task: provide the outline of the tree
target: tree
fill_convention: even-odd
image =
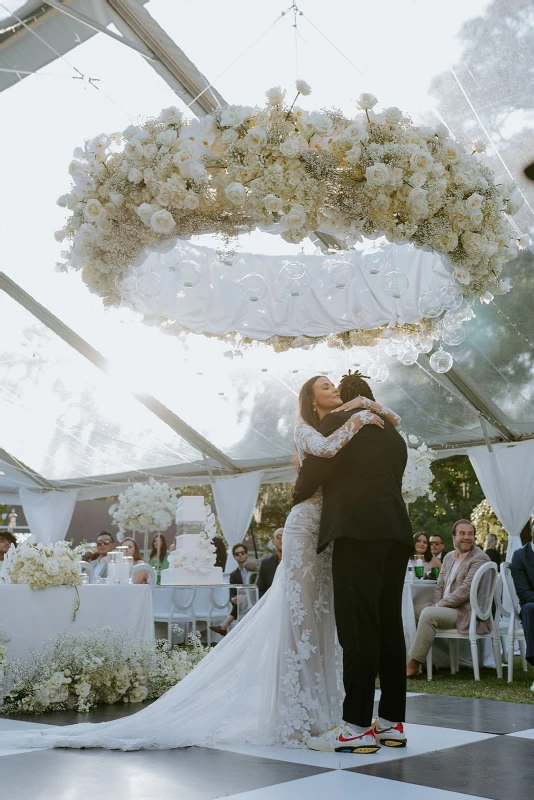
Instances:
[[[261,486],[257,504],[253,519],[249,528],[249,534],[253,535],[261,549],[265,549],[278,528],[283,528],[287,517],[291,509],[291,484],[283,483],[276,484],[265,484]]]

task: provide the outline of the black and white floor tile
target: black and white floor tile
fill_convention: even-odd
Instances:
[[[243,800],[314,800],[368,797],[378,800],[464,800],[475,797],[484,800],[517,800],[534,796],[534,705],[528,705],[414,694],[408,697],[407,732],[410,745],[402,750],[383,748],[379,753],[367,756],[321,753],[304,750],[253,747],[187,748],[180,750],[121,753],[98,750],[23,750],[8,747],[0,750],[0,792],[2,800],[70,798],[77,800],[177,800],[214,800],[221,797]],[[77,722],[77,715],[61,715],[0,719],[1,732]],[[82,717],[86,721],[109,719],[113,710],[108,708]]]

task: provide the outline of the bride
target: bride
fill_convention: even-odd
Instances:
[[[331,573],[331,547],[317,556],[316,547],[322,501],[320,489],[312,498],[294,506],[284,526],[282,560],[269,591],[224,639],[183,680],[152,704],[128,717],[98,724],[88,723],[30,732],[0,734],[0,743],[20,747],[95,747],[124,750],[229,744],[275,745],[302,747],[309,736],[317,735],[341,720],[342,690],[340,652],[336,640]],[[323,376],[314,376],[303,385],[299,397],[300,422],[295,429],[295,442],[300,465],[307,453],[330,459],[366,424],[384,426],[380,414],[397,425],[398,417],[372,400],[373,395],[366,382],[357,376],[349,376],[360,396],[343,405],[339,392],[329,379]],[[343,409],[356,411],[346,423],[328,437],[323,437],[316,427],[327,413]]]

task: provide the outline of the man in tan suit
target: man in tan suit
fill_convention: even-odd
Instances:
[[[428,652],[434,641],[438,629],[456,629],[462,633],[468,634],[471,615],[470,594],[470,587],[475,574],[481,565],[490,560],[488,556],[475,545],[475,529],[471,522],[463,519],[454,524],[452,532],[454,551],[446,555],[431,604],[423,610],[420,616],[417,633],[410,653],[411,659],[407,665],[407,677],[411,678],[418,674],[420,666],[425,660]],[[477,620],[477,633],[482,634],[487,633],[491,630],[488,622]]]

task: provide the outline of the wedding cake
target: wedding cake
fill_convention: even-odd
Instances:
[[[223,583],[223,569],[215,566],[216,550],[211,540],[212,536],[215,531],[213,514],[207,515],[204,497],[191,496],[179,498],[176,513],[176,521],[178,532],[176,539],[176,550],[168,555],[169,568],[161,571],[161,585],[207,585]]]

